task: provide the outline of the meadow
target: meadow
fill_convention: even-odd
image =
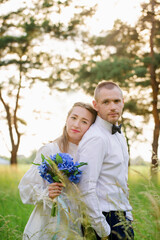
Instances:
[[[133,224],[135,232],[135,240],[160,240],[160,173],[157,182],[151,181],[149,168],[145,166],[131,166],[129,170],[129,178],[130,200],[131,204],[133,207],[133,214],[134,220]],[[16,167],[6,166],[0,165],[0,240],[18,240],[22,239],[22,234],[25,226],[32,211],[35,206],[29,205],[24,205],[21,201],[18,190],[18,185],[20,180],[24,174],[30,166],[28,165],[19,165]]]

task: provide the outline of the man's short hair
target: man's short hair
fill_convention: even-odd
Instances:
[[[94,98],[97,102],[98,98],[98,96],[101,89],[104,88],[111,90],[112,89],[116,87],[117,88],[118,88],[121,93],[121,94],[123,98],[123,94],[121,88],[115,83],[111,81],[103,81],[99,83],[95,89],[94,94]]]

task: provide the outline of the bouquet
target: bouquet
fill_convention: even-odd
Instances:
[[[64,186],[66,186],[65,180],[66,176],[68,180],[76,184],[80,181],[80,178],[82,174],[82,172],[79,168],[84,165],[87,165],[87,163],[81,162],[73,162],[73,158],[67,153],[58,153],[56,154],[46,158],[43,154],[41,154],[42,162],[41,164],[35,164],[38,165],[38,169],[41,177],[46,180],[50,183],[56,182],[60,182],[63,183]],[[52,214],[50,215],[54,216],[56,215],[57,209],[56,203],[55,202],[52,208]]]

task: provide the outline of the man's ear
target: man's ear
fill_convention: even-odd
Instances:
[[[97,111],[98,110],[97,107],[97,102],[94,100],[92,101],[94,109]]]
[[[124,107],[124,98],[122,99],[123,105]]]

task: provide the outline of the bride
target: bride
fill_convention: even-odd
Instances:
[[[35,207],[25,227],[23,235],[23,240],[46,240],[53,239],[51,240],[82,239],[80,224],[80,214],[79,210],[80,204],[80,199],[78,190],[75,185],[68,181],[65,188],[62,183],[57,183],[55,182],[50,184],[40,176],[38,169],[36,165],[32,165],[31,167],[22,178],[18,187],[23,204],[34,204]],[[54,155],[60,152],[69,153],[76,162],[76,153],[78,145],[81,139],[90,126],[95,120],[97,114],[90,104],[88,104],[77,102],[72,107],[68,114],[62,136],[52,142],[41,147],[37,153],[34,163],[39,164],[42,162],[41,155],[47,156]],[[54,202],[57,202],[58,212],[55,217],[51,217],[51,210]]]

